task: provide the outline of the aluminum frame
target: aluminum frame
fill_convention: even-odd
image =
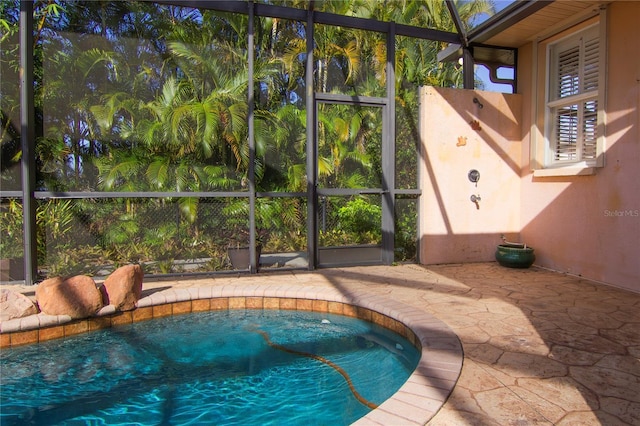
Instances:
[[[255,155],[255,144],[253,116],[254,52],[254,25],[256,16],[278,17],[306,22],[307,51],[306,68],[312,71],[314,63],[313,52],[314,24],[333,25],[378,32],[387,33],[387,67],[386,98],[380,98],[380,102],[384,101],[383,137],[389,142],[383,146],[382,163],[385,179],[382,190],[383,204],[383,217],[382,230],[384,235],[383,264],[393,263],[394,209],[396,196],[420,196],[421,190],[395,190],[395,36],[404,36],[450,43],[458,43],[466,39],[466,35],[394,23],[313,11],[313,0],[305,10],[245,1],[193,0],[158,1],[154,3],[247,14],[249,18],[248,50],[249,86],[248,92],[249,112],[248,124],[250,155],[249,178],[249,190],[240,192],[75,192],[35,191],[35,129],[33,81],[33,36],[34,24],[33,19],[34,1],[20,1],[20,61],[22,69],[21,98],[22,191],[1,191],[0,196],[21,198],[23,203],[23,222],[25,261],[25,283],[34,284],[37,275],[36,236],[35,212],[36,200],[52,198],[71,199],[110,198],[121,198],[248,197],[250,205],[250,245],[256,245],[255,221],[255,204],[258,197],[307,197],[308,269],[316,269],[315,253],[317,245],[317,222],[315,215],[318,203],[318,193],[314,175],[317,159],[314,149],[313,131],[307,131],[307,193],[286,193],[256,192],[254,163]],[[313,111],[316,100],[320,98],[313,91],[313,72],[306,72],[306,111]],[[472,66],[465,66],[465,88],[469,79],[473,80]],[[250,264],[250,273],[256,273],[258,260],[253,253]],[[315,125],[313,114],[307,114],[307,129],[313,129]],[[459,26],[459,19],[454,18],[454,22]]]

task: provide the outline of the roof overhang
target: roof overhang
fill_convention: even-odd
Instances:
[[[500,64],[504,66],[515,66],[516,49],[514,48],[502,47],[478,44],[472,44],[469,46],[475,62],[486,64]],[[450,44],[448,47],[438,53],[437,57],[438,61],[443,62],[457,61],[462,57],[463,51],[462,45],[458,44]]]
[[[469,43],[486,43],[494,36],[530,17],[542,9],[554,3],[554,0],[521,0],[515,2],[488,20],[471,31],[468,36]],[[517,46],[508,46],[511,47],[519,47]]]
[[[585,19],[596,14],[603,4],[610,3],[611,0],[579,0],[565,1],[543,0],[518,0],[468,33],[465,38],[461,38],[459,44],[452,44],[438,54],[438,61],[458,61],[462,54],[465,41],[475,61],[495,67],[500,66],[514,66],[517,48],[535,40],[543,38],[566,27],[568,21],[575,23],[581,19]]]
[[[445,49],[438,53],[437,57],[440,62],[458,61],[463,55],[463,47],[468,47],[476,63],[486,64],[492,68],[503,66],[515,66],[516,55],[514,46],[495,46],[484,44],[487,40],[518,23],[545,7],[551,4],[554,0],[521,0],[515,2],[467,34],[461,34],[461,44],[451,44]]]

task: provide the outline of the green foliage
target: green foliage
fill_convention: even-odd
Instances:
[[[334,230],[320,231],[319,238],[322,246],[328,247],[333,246],[344,246],[354,244],[353,235],[344,231],[340,230],[332,229]]]
[[[340,227],[344,232],[359,234],[369,233],[379,239],[381,236],[381,222],[382,210],[380,206],[372,204],[360,198],[357,198],[348,202],[345,206],[340,208],[338,212]]]
[[[280,198],[282,199],[258,200],[256,206],[257,237],[265,252],[294,251],[300,251],[306,249],[306,203],[298,198]]]
[[[34,52],[37,190],[73,191],[158,192],[268,191],[305,193],[307,189],[307,134],[317,131],[318,181],[327,188],[380,188],[382,116],[379,108],[319,104],[317,129],[307,129],[306,95],[315,91],[363,96],[386,96],[386,37],[382,33],[325,25],[315,26],[313,88],[306,87],[306,29],[303,22],[257,16],[254,31],[254,98],[248,100],[248,16],[147,2],[68,2],[50,0],[34,2]],[[50,274],[78,272],[84,255],[87,272],[128,262],[146,262],[150,271],[176,271],[175,260],[199,257],[210,259],[209,269],[225,268],[225,245],[248,242],[248,201],[241,198],[216,202],[197,197],[182,197],[174,199],[48,200],[39,204],[37,215],[38,257]],[[396,37],[396,178],[402,188],[416,188],[417,90],[420,85],[461,86],[461,68],[454,63],[440,64],[435,58],[441,43]],[[20,1],[0,0],[0,71],[3,76],[0,96],[3,188],[20,190],[19,74],[18,31]],[[455,30],[444,2],[391,0],[385,1],[320,1],[317,10],[451,31]],[[305,250],[307,204],[301,197],[256,201],[257,239],[269,251]],[[380,242],[380,207],[357,198],[329,213],[339,226],[320,235],[324,245]],[[13,199],[0,207],[0,253],[22,254],[21,204]],[[415,251],[415,214],[397,211],[396,244],[406,248],[400,257],[409,259]],[[491,12],[491,1],[479,0],[470,2],[454,1],[465,24],[479,13]],[[255,188],[249,188],[250,166],[249,121],[254,123]]]
[[[81,247],[68,245],[64,245],[48,251],[46,264],[48,276],[72,276],[80,274],[93,275],[99,272],[101,266],[105,264],[104,252],[97,246],[86,245]]]
[[[418,219],[417,214],[417,201],[409,203],[399,203],[396,207],[395,242],[395,251],[394,256],[396,261],[415,261],[417,253],[417,223]]]
[[[23,232],[22,205],[17,199],[9,199],[7,203],[0,206],[0,259],[12,258],[15,259],[23,256]]]
[[[64,243],[73,224],[74,214],[72,200],[59,200],[53,199],[46,201],[39,206],[36,212],[36,224],[43,234],[41,239]]]

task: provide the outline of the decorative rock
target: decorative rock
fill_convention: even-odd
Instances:
[[[142,285],[144,274],[140,265],[127,265],[117,269],[106,279],[101,288],[103,294],[105,306],[109,304],[114,306],[116,310],[123,311],[135,309],[137,301],[140,299],[142,291]]]
[[[87,276],[79,275],[66,279],[59,277],[50,278],[40,283],[36,289],[36,299],[41,311],[46,314],[51,315],[67,315],[74,319],[85,318],[93,315],[103,307],[102,296],[93,279]]]
[[[24,317],[37,314],[38,310],[37,306],[25,295],[14,291],[4,289],[0,291],[0,321],[6,321],[11,319]]]

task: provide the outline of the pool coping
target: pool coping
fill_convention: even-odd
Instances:
[[[452,392],[461,372],[463,360],[462,345],[457,335],[443,322],[428,313],[385,296],[357,293],[345,293],[334,288],[311,285],[299,286],[259,284],[255,283],[160,289],[140,299],[135,310],[120,312],[110,305],[101,309],[95,317],[73,321],[69,316],[39,314],[5,321],[0,324],[0,348],[15,346],[69,336],[99,329],[172,315],[223,309],[289,309],[333,313],[365,319],[401,334],[415,345],[422,352],[416,368],[406,381],[392,396],[366,415],[353,423],[358,426],[400,424],[407,425],[424,425],[437,413]]]

